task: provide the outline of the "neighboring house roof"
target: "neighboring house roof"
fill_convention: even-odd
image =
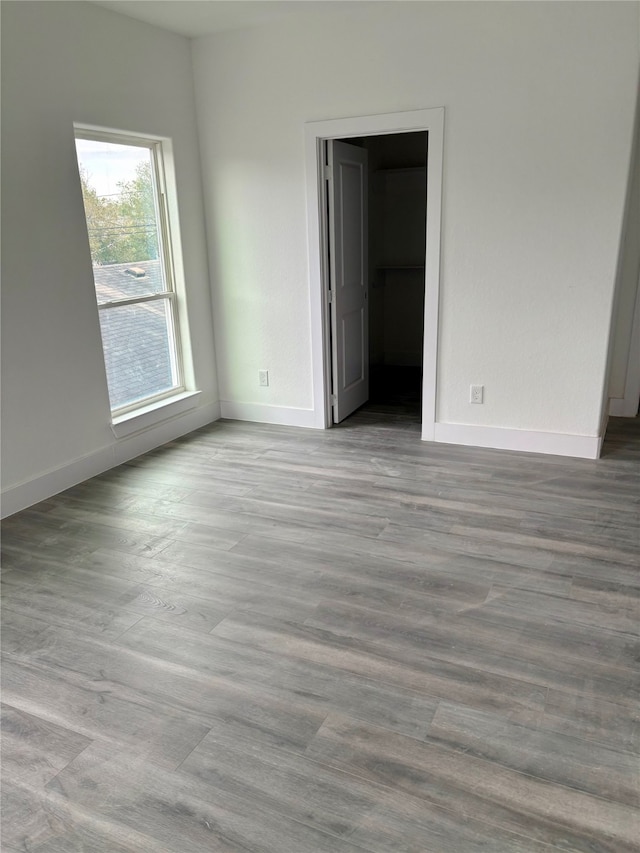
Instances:
[[[166,309],[168,304],[165,300],[104,309],[99,312],[111,408],[117,408],[156,393],[168,390],[173,386],[172,362],[167,330]],[[93,267],[95,285],[98,303],[103,304],[110,301],[161,292],[165,289],[159,259],[125,264],[97,265]]]
[[[163,291],[165,289],[160,261],[156,259],[122,264],[96,265],[93,268],[96,291],[98,302],[102,303],[116,299],[129,298]]]

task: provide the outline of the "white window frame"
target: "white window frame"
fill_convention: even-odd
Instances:
[[[165,289],[160,292],[139,297],[124,298],[101,303],[96,299],[99,312],[110,308],[155,301],[166,300],[168,304],[168,333],[171,339],[170,353],[172,374],[177,384],[166,391],[151,395],[128,404],[111,409],[112,428],[116,437],[123,437],[194,407],[199,392],[186,389],[184,349],[183,341],[187,331],[182,328],[180,298],[176,288],[175,243],[178,232],[177,223],[172,222],[170,199],[165,164],[166,147],[171,140],[132,132],[126,132],[74,123],[74,138],[99,141],[150,149],[154,191],[154,203],[158,232],[159,256]]]

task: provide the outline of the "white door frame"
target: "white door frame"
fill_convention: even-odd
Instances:
[[[625,380],[625,386],[622,398],[611,398],[609,402],[609,415],[621,417],[635,417],[640,403],[640,275],[637,286],[631,335]]]
[[[427,201],[422,404],[422,440],[434,440],[436,416],[441,221],[443,171],[444,107],[412,111],[305,123],[305,152],[307,195],[307,217],[309,264],[314,427],[327,429],[332,423],[330,396],[331,375],[329,337],[327,243],[324,182],[323,140],[424,131],[429,132],[427,167]]]

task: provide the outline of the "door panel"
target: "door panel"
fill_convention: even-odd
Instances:
[[[337,424],[367,401],[369,393],[368,337],[368,268],[367,221],[367,150],[332,139],[328,143],[329,185],[329,214],[330,284],[333,295],[331,306],[332,346],[332,391],[334,396],[333,419]]]
[[[342,347],[344,355],[341,387],[346,391],[351,389],[357,383],[361,383],[364,379],[364,367],[365,361],[364,342],[365,338],[364,327],[364,312],[361,308],[342,316]]]

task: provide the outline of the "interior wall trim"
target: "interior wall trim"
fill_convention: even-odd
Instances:
[[[307,122],[304,126],[308,252],[310,295],[314,425],[319,428],[328,428],[331,424],[330,386],[331,382],[329,335],[329,318],[325,261],[327,250],[327,237],[325,225],[325,186],[322,153],[323,142],[330,139],[393,134],[408,132],[428,132],[426,237],[422,401],[422,440],[432,440],[437,408],[437,377],[440,289],[440,255],[444,161],[444,106],[426,109]]]
[[[609,415],[620,417],[637,417],[640,401],[640,275],[639,273],[636,295],[632,328],[627,364],[624,392],[624,397],[611,399],[609,403]]]
[[[0,517],[4,518],[61,492],[75,485],[216,420],[220,419],[220,403],[214,403],[190,411],[116,442],[22,483],[9,487],[2,491]]]
[[[567,434],[474,425],[436,422],[433,439],[437,442],[469,446],[547,454],[589,459],[599,459],[603,438],[598,436]]]
[[[233,420],[238,420],[261,423],[309,428],[323,428],[323,424],[318,423],[314,410],[257,403],[248,403],[228,401],[221,401],[220,405],[222,418]]]

